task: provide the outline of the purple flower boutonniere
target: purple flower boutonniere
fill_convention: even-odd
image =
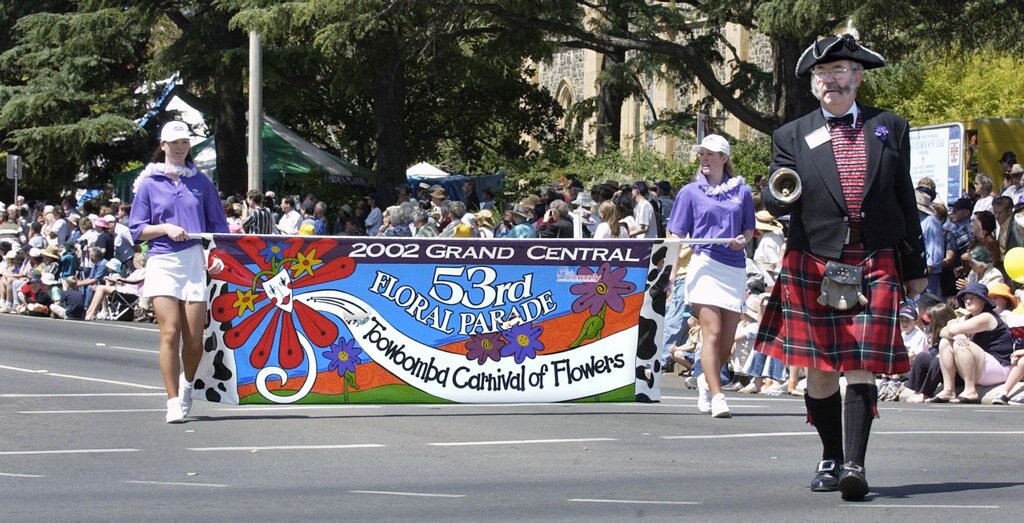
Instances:
[[[885,142],[890,131],[883,125],[876,128],[874,135],[879,138],[880,141]]]

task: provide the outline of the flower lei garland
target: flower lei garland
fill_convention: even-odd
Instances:
[[[708,197],[719,197],[725,195],[727,195],[745,183],[742,177],[734,175],[725,182],[717,185],[704,184],[699,186]],[[704,180],[706,182],[706,176]]]
[[[133,193],[137,193],[142,180],[155,174],[172,175],[188,178],[199,173],[198,168],[193,164],[189,164],[185,166],[180,166],[161,162],[157,163],[149,163],[137,177],[133,185]]]

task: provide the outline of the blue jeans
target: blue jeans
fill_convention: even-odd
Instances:
[[[666,312],[664,320],[663,345],[662,350],[659,356],[662,362],[666,363],[671,360],[670,355],[670,349],[676,345],[680,345],[686,341],[688,333],[686,320],[689,316],[689,309],[686,302],[684,277],[678,277],[672,287],[669,301],[666,306]]]

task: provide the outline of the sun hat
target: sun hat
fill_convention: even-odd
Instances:
[[[731,156],[731,147],[727,140],[722,136],[715,134],[711,134],[704,137],[700,144],[692,147],[692,152],[699,153],[701,149],[721,153],[727,156]]]
[[[744,313],[751,317],[755,321],[760,321],[762,310],[762,294],[750,294],[746,299]]]
[[[593,200],[589,192],[581,191],[577,196],[570,204],[573,205],[589,208],[593,206],[595,202]]]
[[[28,255],[30,258],[34,258],[41,257],[43,252],[39,249],[35,247],[31,247],[29,251],[28,250]]]
[[[988,285],[988,293],[989,297],[1001,297],[1007,300],[1008,304],[1007,309],[1015,309],[1018,305],[1020,303],[1007,284],[1002,282],[994,282],[989,284]]]
[[[106,219],[102,218],[98,218],[94,220],[93,221],[93,227],[105,228],[109,227],[109,223]]]
[[[1011,166],[1010,174],[1024,174],[1024,168],[1021,164],[1015,163]]]
[[[42,256],[50,257],[56,260],[60,260],[59,248],[54,244],[50,244],[46,248],[42,250]]]
[[[41,275],[41,282],[43,285],[52,286],[58,284],[56,277],[51,273],[47,272]]]
[[[443,199],[447,199],[447,193],[445,189],[441,187],[436,187],[431,193],[431,198]]]
[[[495,225],[492,211],[484,209],[476,213],[476,219],[478,227],[493,229]]]
[[[182,139],[188,139],[192,137],[188,127],[184,122],[178,121],[171,121],[164,125],[160,134],[160,142],[171,142]]]
[[[769,232],[783,231],[783,226],[775,218],[775,217],[765,210],[762,210],[755,213],[756,222],[755,227],[758,230]]]
[[[988,306],[993,308],[996,306],[989,296],[988,288],[983,284],[979,282],[971,282],[962,290],[958,292],[956,296],[962,307],[963,305],[963,299],[965,295],[970,294],[977,296],[983,300]]]

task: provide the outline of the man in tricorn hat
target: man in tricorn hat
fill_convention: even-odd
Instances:
[[[846,34],[817,41],[807,48],[797,63],[796,75],[809,78],[813,92],[821,107],[774,131],[772,171],[787,167],[798,173],[803,193],[794,201],[784,202],[769,190],[761,194],[766,209],[775,216],[790,215],[790,233],[779,279],[764,310],[755,348],[790,365],[807,367],[806,409],[808,421],[815,426],[824,450],[810,486],[815,491],[840,491],[844,500],[861,500],[869,493],[865,470],[865,455],[872,422],[877,415],[874,373],[899,374],[909,370],[909,361],[898,326],[898,309],[905,296],[919,295],[927,284],[924,250],[914,188],[909,172],[910,158],[909,125],[905,119],[888,111],[858,104],[855,98],[865,70],[884,66],[884,57],[860,45],[854,36]],[[848,303],[830,301],[821,290],[826,261],[862,268],[861,296]],[[848,379],[844,400],[839,391],[840,372]],[[854,275],[857,268],[839,268]]]

